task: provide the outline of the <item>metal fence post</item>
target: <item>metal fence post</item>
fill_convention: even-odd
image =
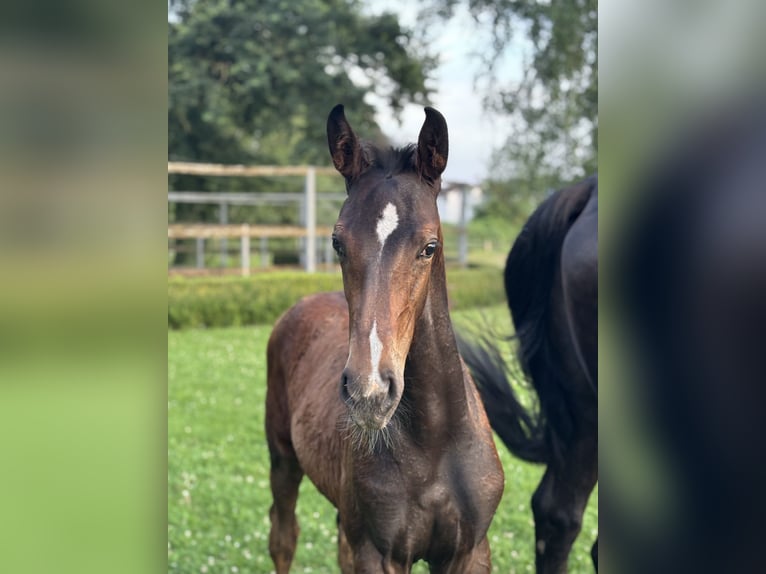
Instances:
[[[309,167],[306,174],[305,197],[305,224],[306,228],[305,253],[305,270],[310,273],[316,272],[316,171],[314,167]]]
[[[241,264],[242,276],[249,276],[250,272],[250,242],[249,225],[246,224],[242,226],[241,245]]]
[[[226,268],[228,265],[228,259],[227,255],[228,247],[228,243],[226,238],[222,238],[220,243],[221,255],[221,267]],[[219,218],[219,222],[222,226],[228,224],[228,205],[225,201],[220,203]]]
[[[199,270],[204,268],[204,237],[196,237],[196,266]]]
[[[465,268],[467,265],[468,247],[467,236],[467,208],[468,186],[460,186],[461,196],[460,217],[458,229],[459,230],[458,243],[458,255],[460,267]]]
[[[261,236],[259,240],[260,244],[260,262],[261,268],[267,268],[269,263],[268,258],[268,238],[265,236]]]
[[[331,238],[324,238],[324,263],[331,267],[333,261],[333,250]]]

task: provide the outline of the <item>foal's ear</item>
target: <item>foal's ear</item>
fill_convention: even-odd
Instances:
[[[330,113],[327,122],[327,134],[330,153],[335,168],[346,178],[347,182],[359,176],[365,167],[364,154],[357,138],[345,117],[343,104],[337,104]]]
[[[448,133],[446,121],[440,112],[430,107],[425,107],[426,118],[419,135],[416,159],[416,167],[419,174],[431,183],[435,183],[439,179],[447,164],[448,152]]]

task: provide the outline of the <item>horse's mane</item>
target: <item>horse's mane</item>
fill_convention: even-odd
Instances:
[[[416,144],[412,144],[402,147],[393,147],[381,148],[368,144],[364,150],[366,159],[372,168],[380,169],[393,175],[400,173],[404,173],[415,169],[415,156]]]

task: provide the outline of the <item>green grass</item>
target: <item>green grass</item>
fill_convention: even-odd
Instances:
[[[263,412],[265,396],[265,346],[272,327],[257,326],[168,332],[168,563],[170,572],[197,573],[269,573],[273,568],[268,552],[270,491],[268,485],[268,453],[264,437]],[[496,441],[506,474],[505,492],[489,533],[495,572],[534,572],[534,530],[529,501],[544,468],[514,460],[500,442]],[[335,510],[304,478],[298,503],[298,520],[302,528],[292,572],[337,572]],[[597,490],[588,507],[582,532],[570,557],[570,573],[592,573],[589,552],[597,530]],[[480,313],[493,325],[507,332],[510,328],[505,306],[495,306]],[[455,312],[456,323],[474,323],[479,311]],[[419,563],[413,571],[426,572],[425,566]]]

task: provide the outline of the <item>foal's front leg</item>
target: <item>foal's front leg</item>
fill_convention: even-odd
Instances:
[[[411,563],[405,564],[395,563],[390,556],[385,556],[379,552],[372,542],[367,540],[363,542],[361,546],[355,549],[353,553],[354,574],[409,574],[411,571]]]
[[[341,573],[344,574],[354,574],[354,562],[353,553],[340,520],[340,514],[338,513],[336,521],[337,522],[338,538],[338,561]]]
[[[433,574],[487,574],[491,572],[491,556],[489,544],[486,536],[473,550],[446,563],[438,565],[431,564],[430,571]]]
[[[280,454],[278,448],[274,447],[269,443],[272,451],[270,479],[273,501],[270,511],[271,525],[269,537],[269,549],[277,574],[288,574],[295,553],[299,528],[296,518],[295,512],[300,483],[303,476],[303,472],[297,460],[292,456]]]

